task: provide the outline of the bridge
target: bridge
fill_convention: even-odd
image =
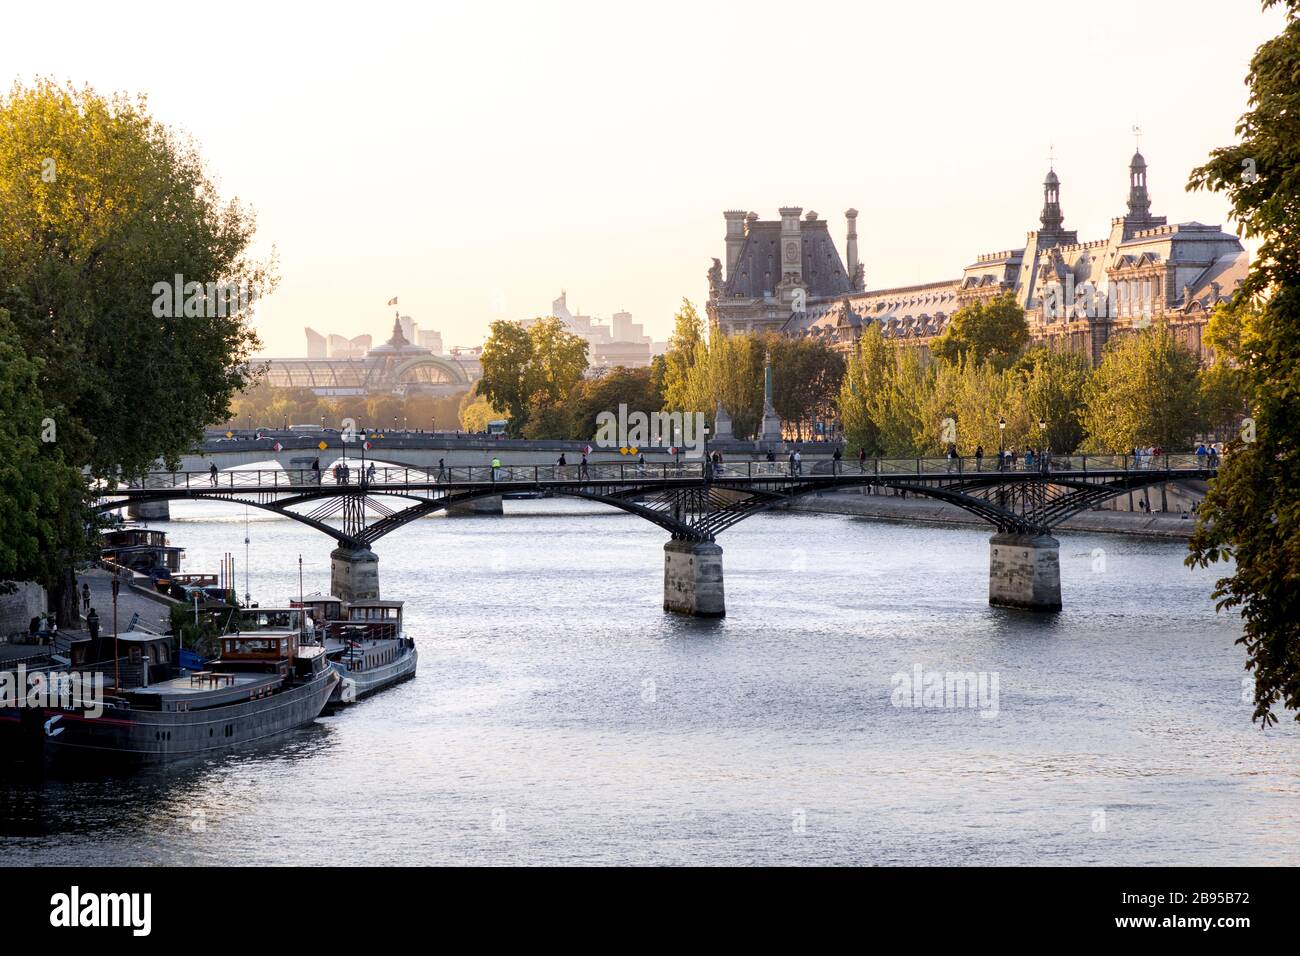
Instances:
[[[1125,455],[1058,456],[1034,470],[1000,468],[995,461],[964,458],[871,459],[862,463],[824,460],[794,473],[786,462],[740,461],[711,466],[703,460],[554,465],[456,466],[437,468],[354,463],[348,476],[330,469],[249,469],[151,472],[132,487],[104,487],[94,508],[99,511],[177,500],[230,501],[274,512],[334,537],[338,545],[331,554],[331,592],[347,600],[379,596],[378,558],[371,546],[409,522],[440,511],[461,512],[508,495],[568,496],[602,503],[655,523],[671,536],[665,547],[665,610],[712,618],[725,615],[722,551],[715,537],[753,514],[784,506],[802,495],[858,487],[886,488],[949,502],[980,517],[996,530],[990,540],[990,605],[1052,612],[1061,609],[1059,544],[1051,532],[1061,521],[1121,494],[1168,481],[1211,480],[1215,469],[1203,455],[1168,455],[1138,459]]]

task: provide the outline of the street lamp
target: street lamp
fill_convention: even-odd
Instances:
[[[710,432],[710,426],[706,421],[703,425],[703,443],[704,465],[704,477],[705,481],[709,481],[713,473],[712,463],[708,451],[708,440]]]
[[[1005,457],[1005,448],[1004,437],[1006,425],[1007,424],[1005,418],[1000,416],[998,424],[999,428],[999,470],[1003,470]]]
[[[1044,417],[1040,416],[1038,423],[1040,431],[1040,441],[1038,454],[1040,469],[1042,471],[1046,471],[1046,467],[1044,458],[1045,438],[1045,431],[1047,424]]]

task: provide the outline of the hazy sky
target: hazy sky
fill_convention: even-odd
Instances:
[[[681,296],[703,303],[711,257],[723,257],[723,208],[744,208],[774,219],[779,205],[799,205],[829,219],[843,255],[843,210],[856,206],[868,288],[952,278],[979,253],[1019,247],[1036,223],[1050,147],[1055,155],[1066,227],[1094,240],[1124,211],[1134,123],[1142,126],[1154,212],[1178,221],[1227,222],[1221,198],[1184,192],[1188,172],[1214,146],[1228,144],[1247,100],[1243,79],[1254,48],[1281,30],[1283,15],[1246,0],[1098,0],[1062,2],[655,3],[630,7],[619,3],[293,4],[8,4],[0,34],[0,69],[20,80],[40,75],[148,95],[154,115],[194,136],[224,196],[236,195],[258,211],[258,251],[279,250],[281,286],[261,307],[257,322],[268,355],[304,354],[303,328],[386,338],[392,325],[391,295],[422,327],[442,329],[446,346],[478,344],[492,318],[543,315],[562,287],[572,308],[603,317],[626,308],[657,338],[665,338]]]

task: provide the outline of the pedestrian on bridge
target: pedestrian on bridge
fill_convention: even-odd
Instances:
[[[860,472],[865,472],[866,453],[865,448],[860,446],[858,457],[859,466]]]
[[[375,463],[371,462],[368,467],[366,474],[367,483],[373,483],[375,477],[376,469]]]
[[[557,462],[557,467],[562,468],[560,469],[567,467],[566,455],[562,452]]]
[[[802,472],[802,462],[801,453],[797,448],[793,454],[795,474],[800,476]]]
[[[314,483],[319,486],[321,483],[321,469],[319,457],[317,457],[312,461],[311,469],[314,475]]]
[[[833,453],[832,460],[833,458],[833,473],[838,475],[840,471],[840,464],[842,460],[842,454],[841,449],[837,446]]]
[[[82,591],[83,611],[90,609],[90,591],[88,582],[82,582]]]
[[[492,481],[494,482],[498,480],[500,470],[502,466],[499,457],[494,456],[491,463],[492,469]]]
[[[788,462],[789,474],[792,477],[796,474],[796,454],[793,450],[789,456]]]
[[[585,449],[581,458],[579,473],[580,480],[586,481],[590,480],[587,452]]]
[[[213,487],[218,486],[218,470],[216,464],[211,462],[209,471],[210,475],[210,482]]]
[[[950,443],[946,452],[947,464],[947,471],[951,473],[955,470],[956,462],[957,464],[958,455],[955,443]]]
[[[100,622],[97,613],[94,608],[90,608],[86,618],[86,624],[91,642],[91,650],[95,652],[99,634]]]
[[[640,453],[638,456],[637,467],[637,473],[639,477],[644,477],[646,473],[646,460],[644,454]]]
[[[984,455],[982,444],[977,445],[974,455],[977,466],[977,472],[982,471],[982,462]]]
[[[436,483],[444,483],[447,479],[447,472],[445,466],[445,459],[440,457],[439,462]]]

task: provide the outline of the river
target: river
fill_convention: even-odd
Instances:
[[[406,624],[421,653],[419,677],[261,749],[112,781],[0,783],[0,862],[11,864],[1073,864],[1300,864],[1300,729],[1286,717],[1264,733],[1252,724],[1238,617],[1215,612],[1210,594],[1215,573],[1186,569],[1180,541],[1061,533],[1064,612],[1049,618],[988,607],[988,532],[813,514],[763,514],[723,534],[728,618],[710,623],[662,613],[663,531],[638,518],[575,501],[506,502],[506,517],[435,517],[416,521],[377,543],[383,596],[406,600]],[[246,528],[250,592],[265,605],[297,597],[300,553],[308,592],[328,587],[329,538],[298,524],[239,505],[177,502],[163,527],[187,552],[183,571],[216,571],[221,553],[234,552],[244,590]],[[907,689],[916,674],[975,674],[984,693],[936,700]]]

